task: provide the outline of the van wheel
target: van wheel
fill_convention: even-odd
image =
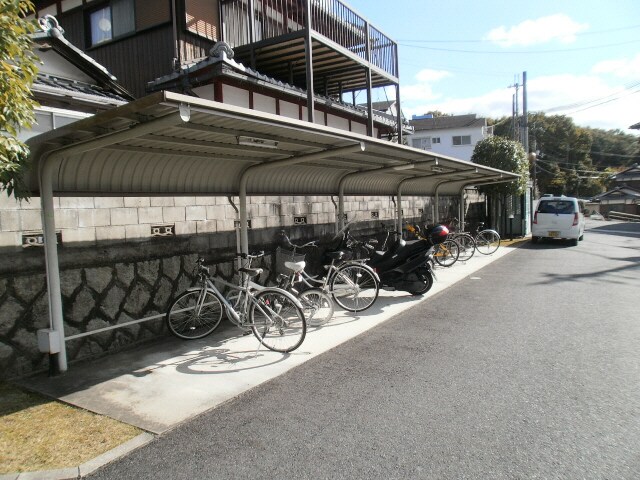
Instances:
[[[580,241],[582,241],[584,238],[584,234],[583,234],[577,239]]]
[[[571,239],[570,241],[570,245],[573,246],[577,246],[578,244],[578,240],[577,238],[575,239]]]
[[[534,236],[533,235],[531,240],[533,244],[539,243],[538,242],[540,237]]]

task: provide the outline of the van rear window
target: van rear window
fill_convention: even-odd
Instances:
[[[575,209],[574,202],[570,201],[562,200],[541,200],[538,209],[538,213],[565,214],[575,214]]]

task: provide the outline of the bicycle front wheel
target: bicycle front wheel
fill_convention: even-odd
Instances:
[[[455,240],[448,239],[441,243],[436,246],[433,257],[436,262],[441,266],[446,267],[450,267],[458,260],[459,256],[459,247]]]
[[[332,277],[330,283],[330,288],[333,300],[341,307],[348,311],[359,312],[367,309],[374,303],[378,296],[379,290],[379,284],[374,274],[370,269],[358,264],[348,264],[340,267]]]
[[[455,239],[459,246],[459,255],[458,259],[461,261],[466,261],[473,257],[476,248],[474,239],[471,235],[467,234],[459,234]]]
[[[168,329],[174,335],[180,338],[189,340],[201,338],[209,334],[215,330],[220,323],[224,309],[221,302],[215,294],[209,290],[203,289],[192,289],[184,292],[174,300],[169,309],[165,318]]]
[[[485,255],[489,255],[494,253],[499,248],[501,239],[498,233],[493,230],[483,230],[478,233],[475,238],[476,246],[478,252]]]
[[[334,313],[334,305],[331,297],[320,289],[310,289],[303,292],[299,295],[299,299],[302,305],[307,325],[315,327],[323,325],[331,319]]]
[[[295,297],[277,290],[265,289],[255,294],[255,300],[251,304],[248,317],[253,333],[265,347],[276,352],[287,353],[297,349],[303,342],[306,335],[306,321],[303,311],[297,306]]]

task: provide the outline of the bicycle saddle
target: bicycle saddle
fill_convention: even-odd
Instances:
[[[285,261],[284,264],[285,268],[286,268],[295,272],[300,272],[304,270],[306,265],[306,261],[295,262],[291,262]]]

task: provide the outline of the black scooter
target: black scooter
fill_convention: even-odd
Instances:
[[[434,245],[445,240],[448,234],[446,227],[438,226],[430,230],[424,238],[411,241],[406,241],[402,239],[398,232],[389,232],[397,235],[396,241],[385,251],[376,251],[370,242],[365,245],[369,252],[369,259],[367,263],[379,275],[382,288],[386,290],[396,290],[405,291],[413,295],[422,295],[429,291],[433,285],[435,278],[433,270],[433,259]]]

